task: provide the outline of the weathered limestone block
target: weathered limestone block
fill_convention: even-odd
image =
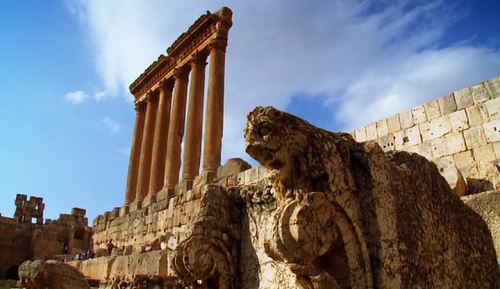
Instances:
[[[438,100],[441,112],[441,113],[443,116],[453,112],[457,110],[457,107],[453,93],[448,95],[440,98]]]
[[[356,135],[356,140],[360,142],[366,141],[367,139],[365,127],[363,127],[358,129],[357,129],[355,133]]]
[[[458,111],[464,108],[465,108],[474,104],[474,100],[473,99],[470,91],[469,88],[464,88],[454,93],[455,98]]]
[[[500,195],[500,191],[496,190],[497,191],[490,191],[464,197],[461,199],[476,212],[480,215],[487,224],[490,231],[492,235],[493,242],[496,250],[497,259],[500,260]]]
[[[422,141],[419,129],[419,126],[416,126],[394,133],[395,142],[395,146],[396,150],[403,150],[407,148],[408,147],[414,146],[421,143]]]
[[[381,147],[384,151],[390,151],[395,149],[395,144],[394,135],[390,134],[383,137],[379,138],[376,140],[377,142]]]
[[[36,260],[34,261],[26,261],[19,266],[19,276],[22,283],[28,289],[46,288],[57,289],[83,289],[90,288],[83,274],[79,270],[72,266],[59,261],[53,260],[44,261],[42,260]]]
[[[490,120],[499,119],[500,117],[500,98],[494,98],[494,99],[487,101],[484,103],[488,113],[489,117]]]
[[[447,155],[454,154],[465,151],[466,149],[465,141],[462,132],[456,132],[456,131],[448,134],[444,137],[446,140],[446,146],[444,147],[447,151]]]
[[[497,76],[487,81],[487,87],[492,97],[495,98],[500,96],[500,76]]]
[[[427,118],[424,106],[422,105],[412,108],[413,122],[414,124],[418,124],[428,120],[427,119]]]
[[[388,128],[387,119],[383,118],[385,119],[380,120],[376,122],[377,132],[378,137],[380,138],[385,136],[388,135]]]
[[[424,104],[425,112],[426,112],[427,120],[431,120],[433,119],[441,116],[441,113],[438,100],[436,99],[437,100],[433,100]]]
[[[468,119],[465,110],[459,110],[455,112],[450,114],[449,113],[449,118],[452,130],[457,131],[461,131],[469,128]]]
[[[376,123],[371,123],[366,126],[365,126],[367,138],[367,140],[375,140],[377,137],[377,130]]]
[[[400,114],[400,118],[401,128],[403,129],[412,127],[414,125],[412,111],[413,110],[409,109],[401,113]]]
[[[500,119],[496,120],[494,120],[490,122],[486,123],[483,124],[483,126],[486,138],[489,143],[497,142],[500,141]]]
[[[438,160],[433,161],[436,165],[440,173],[446,180],[452,189],[454,193],[460,197],[468,195],[468,190],[466,182],[461,173],[457,168],[453,159],[450,155],[449,157],[445,157]]]
[[[471,149],[480,147],[486,144],[487,142],[486,138],[483,131],[483,127],[481,126],[476,126],[464,131],[464,136],[466,143],[468,149]]]
[[[494,161],[496,158],[495,153],[493,149],[493,144],[489,144],[475,149],[473,149],[474,158],[476,162],[478,161],[489,162]]]
[[[486,101],[490,99],[490,96],[483,83],[482,83],[475,85],[470,88],[472,93],[472,97],[473,97],[475,103],[481,103]]]
[[[399,118],[399,114],[397,114],[387,118],[388,133],[394,133],[401,130],[400,120]],[[355,139],[358,141],[359,141],[357,138]]]
[[[247,152],[269,170],[270,194],[276,201],[272,224],[265,234],[265,250],[276,268],[286,265],[296,276],[296,282],[304,288],[427,288],[499,288],[500,274],[490,233],[485,222],[455,195],[434,164],[419,155],[397,151],[384,153],[376,142],[356,143],[349,134],[329,132],[316,128],[303,120],[270,107],[259,107],[249,113],[245,134]]]
[[[488,113],[486,107],[483,103],[480,103],[480,104],[468,107],[466,109],[467,114],[469,123],[472,126],[477,126],[489,121]]]
[[[460,169],[465,168],[474,162],[474,158],[472,156],[472,152],[470,151],[466,151],[464,152],[458,153],[453,155],[454,160],[457,167],[458,168]]]
[[[452,130],[449,118],[449,115],[445,115],[441,117],[427,122],[419,124],[421,136],[422,136],[422,141],[426,142],[425,141],[441,137]]]

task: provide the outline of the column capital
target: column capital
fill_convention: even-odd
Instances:
[[[141,113],[145,110],[146,106],[144,101],[139,101],[135,103],[135,109],[137,114],[140,113]]]
[[[176,80],[184,81],[188,81],[189,72],[190,72],[189,66],[186,66],[182,67],[177,67],[175,68],[173,73]]]
[[[205,67],[207,64],[206,60],[208,56],[208,54],[204,51],[199,52],[201,51],[196,50],[196,51],[192,53],[190,59],[190,63],[192,67],[199,66]]]
[[[215,39],[211,41],[210,42],[208,46],[211,52],[215,50],[221,50],[226,53],[227,41],[226,39]]]
[[[159,89],[163,89],[166,92],[172,92],[174,85],[174,80],[170,78],[165,78],[167,79],[162,79],[159,83]]]

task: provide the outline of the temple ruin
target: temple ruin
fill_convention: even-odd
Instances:
[[[16,208],[15,213],[13,218],[0,216],[0,279],[17,279],[17,269],[24,261],[38,259],[54,259],[62,261],[65,260],[69,261],[74,260],[77,253],[84,254],[91,246],[91,242],[92,228],[88,226],[88,220],[85,216],[86,210],[78,208],[73,208],[70,214],[60,214],[59,219],[55,220],[49,219],[43,219],[43,213],[45,206],[43,202],[43,198],[33,196],[28,200],[27,196],[22,194],[17,194],[15,202]],[[32,223],[32,218],[37,220]]]
[[[305,120],[271,107],[258,107],[249,113],[245,130],[246,152],[262,166],[251,168],[243,159],[230,159],[221,167],[221,155],[224,108],[224,79],[225,51],[232,22],[232,10],[224,7],[217,12],[204,14],[184,33],[129,87],[135,98],[136,115],[124,205],[98,216],[93,222],[92,247],[98,258],[68,262],[81,272],[56,261],[25,262],[20,271],[25,282],[47,287],[51,274],[69,284],[91,283],[102,288],[309,288],[499,288],[500,272],[497,259],[500,254],[500,240],[498,210],[495,200],[500,198],[500,182],[497,163],[500,158],[500,77],[496,77],[359,129],[349,133],[335,133],[314,127]],[[17,198],[16,220],[36,227],[43,217],[43,201],[35,198],[29,201],[23,196]],[[209,59],[207,107],[204,108],[205,68]],[[79,221],[86,213],[76,209],[73,214]],[[205,139],[202,147],[202,131],[205,110]],[[33,272],[48,272],[41,279]],[[69,240],[76,248],[81,243]],[[35,224],[29,224],[32,218],[38,218]],[[69,272],[64,277],[56,272]],[[184,153],[180,148],[184,139]]]

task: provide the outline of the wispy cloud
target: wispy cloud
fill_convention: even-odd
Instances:
[[[491,77],[500,72],[500,51],[496,48],[478,45],[465,38],[459,43],[449,41],[447,35],[452,24],[465,16],[448,0],[434,1],[419,0],[411,1],[392,1],[382,5],[383,1],[307,1],[283,0],[271,1],[257,0],[249,2],[231,2],[234,24],[230,31],[226,62],[226,89],[223,157],[244,156],[242,131],[246,121],[245,116],[255,105],[273,105],[285,110],[297,94],[308,96],[321,95],[324,106],[331,108],[331,115],[325,115],[325,123],[336,123],[335,129],[352,129]],[[198,0],[188,0],[179,2],[124,0],[72,0],[72,8],[79,17],[96,56],[96,68],[109,95],[123,95],[128,99],[132,98],[126,88],[183,32],[206,10],[215,11],[228,3],[223,0],[208,1],[202,6]]]
[[[89,97],[84,91],[78,90],[79,91],[70,92],[65,95],[64,98],[67,102],[71,102],[75,104],[80,104],[84,101]]]
[[[121,125],[116,121],[109,117],[105,117],[97,123],[99,127],[100,127],[113,133],[117,133],[121,131]]]

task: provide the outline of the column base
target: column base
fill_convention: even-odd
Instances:
[[[129,213],[130,211],[130,205],[125,205],[121,208],[120,213],[120,217],[125,215]]]
[[[162,201],[166,199],[169,199],[175,196],[175,188],[165,187],[156,195],[156,202],[158,202]]]
[[[180,195],[185,195],[185,193],[193,188],[193,180],[191,179],[183,179],[177,186],[177,195],[182,196]]]
[[[147,207],[156,202],[157,199],[157,195],[155,194],[149,194],[142,202],[142,208],[143,208]]]
[[[141,210],[142,208],[142,200],[136,200],[130,204],[130,212],[135,211]]]

